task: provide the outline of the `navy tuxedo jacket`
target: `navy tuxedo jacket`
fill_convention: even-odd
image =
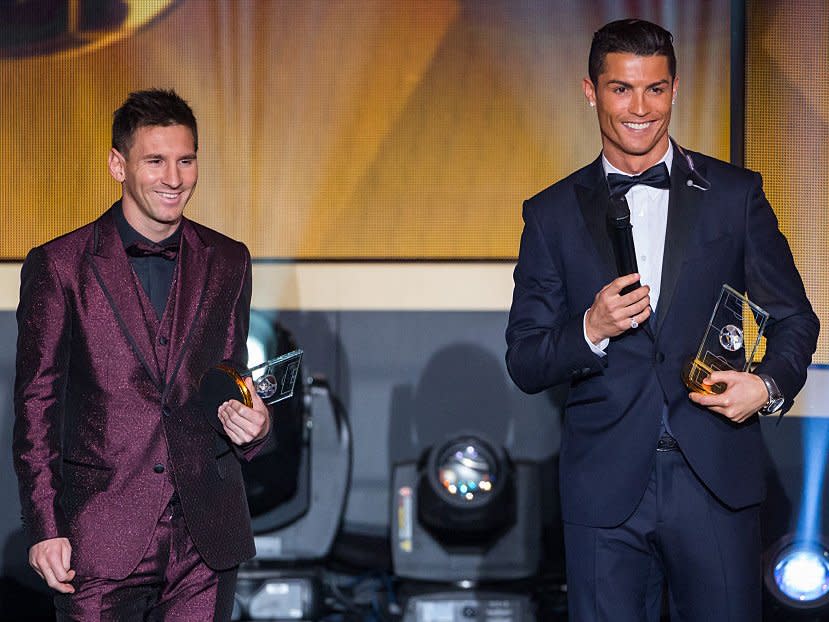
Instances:
[[[55,537],[68,537],[73,548],[72,566],[79,575],[122,579],[134,569],[146,551],[158,519],[171,493],[171,475],[192,539],[205,562],[216,570],[231,567],[255,554],[239,458],[246,455],[219,433],[216,413],[204,413],[195,394],[199,378],[209,367],[226,359],[245,364],[251,290],[251,262],[246,246],[191,221],[184,220],[177,270],[170,290],[175,297],[164,313],[172,313],[169,335],[155,335],[145,315],[150,303],[141,304],[142,289],[131,268],[110,210],[92,223],[32,250],[23,264],[18,312],[18,344],[15,397],[14,453],[25,527],[32,543]],[[159,351],[166,352],[166,360],[159,364]],[[160,351],[155,340],[166,344]],[[157,463],[166,467],[158,474]]]
[[[689,167],[676,150],[673,162],[661,289],[655,317],[611,340],[602,359],[591,351],[583,335],[583,317],[598,291],[618,275],[606,226],[608,191],[600,158],[525,202],[523,210],[524,225],[518,262],[514,274],[515,287],[507,331],[507,368],[516,385],[529,394],[566,382],[570,388],[565,408],[560,464],[563,517],[567,522],[600,527],[617,526],[633,512],[645,489],[653,463],[664,404],[668,406],[669,425],[693,470],[722,502],[735,509],[759,503],[765,495],[760,432],[757,415],[738,425],[690,401],[680,373],[684,360],[696,353],[723,284],[727,283],[769,312],[766,355],[756,371],[773,377],[786,398],[786,411],[803,384],[820,329],[788,246],[763,191],[760,175],[699,154],[690,154],[698,171],[712,183],[709,191],[687,186]]]

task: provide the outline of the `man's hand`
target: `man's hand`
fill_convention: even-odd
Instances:
[[[726,371],[717,371],[712,373],[703,381],[707,386],[722,382],[727,385],[726,391],[719,394],[705,394],[694,392],[689,393],[690,400],[698,404],[704,406],[736,423],[741,423],[754,414],[767,403],[769,396],[765,384],[759,376],[748,372]]]
[[[616,336],[632,328],[632,320],[639,324],[643,323],[651,314],[649,293],[650,289],[646,284],[620,297],[620,291],[625,287],[635,283],[640,279],[639,274],[634,273],[617,278],[604,287],[596,294],[593,304],[588,311],[585,322],[587,337],[592,343],[597,344],[604,339]]]
[[[237,400],[231,400],[224,403],[218,408],[218,416],[226,433],[234,444],[241,445],[260,439],[267,435],[270,425],[270,418],[268,409],[255,390],[252,380],[247,376],[245,382],[251,394],[253,407],[249,408]]]
[[[70,568],[72,547],[68,539],[64,537],[58,537],[41,541],[33,545],[29,550],[29,562],[31,566],[46,582],[52,589],[62,593],[74,593],[75,589],[69,582],[75,578],[75,571]]]

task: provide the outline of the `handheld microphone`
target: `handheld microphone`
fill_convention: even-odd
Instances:
[[[610,208],[607,215],[607,224],[619,275],[622,276],[638,272],[630,215],[630,210],[625,197],[610,197]],[[625,295],[642,285],[638,282],[625,287],[621,290],[620,295]]]

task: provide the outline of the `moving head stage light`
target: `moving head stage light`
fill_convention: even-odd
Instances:
[[[329,553],[340,525],[350,482],[351,464],[351,437],[345,413],[323,378],[306,378],[301,369],[292,397],[273,405],[275,425],[268,443],[252,461],[242,465],[257,552],[253,560],[241,566],[238,575],[233,620],[283,620],[314,619],[318,617],[322,601],[322,563]],[[249,345],[249,366],[298,348],[289,332],[263,314],[252,312]]]
[[[395,574],[401,578],[432,582],[432,586],[410,586],[414,593],[405,603],[403,622],[461,622],[465,620],[509,620],[516,622],[533,619],[533,607],[528,594],[510,592],[504,582],[530,577],[538,569],[541,546],[540,470],[537,464],[514,462],[502,448],[476,432],[456,435],[428,449],[417,463],[399,463],[393,468],[392,557]],[[434,582],[452,583],[452,589],[434,587]],[[487,589],[478,589],[483,582]]]
[[[538,490],[540,478],[538,466],[530,463],[513,462],[503,449],[477,433],[456,435],[428,449],[417,463],[405,462],[393,466],[392,557],[395,574],[403,578],[458,583],[520,579],[533,575],[538,567],[541,535],[541,514]]]
[[[818,620],[829,611],[829,551],[824,543],[797,539],[791,535],[787,535],[775,544],[767,553],[764,574],[764,582],[769,595],[774,598],[779,609],[784,611],[786,619],[807,619]]]

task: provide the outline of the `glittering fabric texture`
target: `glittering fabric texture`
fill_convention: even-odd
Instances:
[[[253,541],[238,457],[244,454],[226,441],[215,413],[203,413],[194,395],[200,375],[207,369],[226,358],[244,364],[251,289],[250,255],[244,245],[185,219],[178,265],[165,312],[159,321],[131,268],[109,211],[97,221],[30,251],[21,273],[15,401],[14,456],[26,530],[32,543],[57,536],[68,536],[73,548],[72,565],[79,575],[121,579],[134,571],[151,541],[158,517],[175,489],[195,547],[211,569],[227,569],[254,555]]]
[[[234,594],[236,568],[218,572],[211,569],[203,562],[190,537],[179,505],[167,505],[158,520],[146,553],[132,573],[122,580],[78,576],[72,583],[76,590],[75,594],[56,594],[54,599],[58,622],[71,621],[121,622],[166,622],[225,621],[231,618]]]

